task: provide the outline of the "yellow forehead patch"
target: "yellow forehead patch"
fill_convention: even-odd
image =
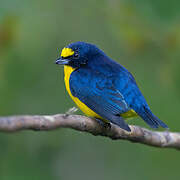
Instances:
[[[74,51],[70,48],[63,48],[61,53],[61,57],[64,57],[65,58],[73,55],[74,53]]]

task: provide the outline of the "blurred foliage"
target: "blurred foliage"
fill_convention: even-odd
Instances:
[[[74,105],[65,91],[63,80],[63,69],[53,63],[59,55],[60,49],[72,41],[87,41],[96,44],[111,57],[129,69],[135,76],[138,83],[154,113],[169,125],[171,131],[180,131],[180,125],[179,117],[180,97],[180,10],[180,1],[174,0],[145,1],[141,0],[104,0],[100,1],[90,0],[71,0],[37,1],[1,0],[0,23],[0,111],[1,115],[24,114],[46,114],[63,113]],[[0,140],[1,144],[0,153],[0,180],[21,180],[58,179],[101,179],[105,180],[114,179],[143,179],[162,179],[166,180],[179,178],[179,163],[180,157],[179,152],[172,150],[164,150],[121,141],[114,141],[101,137],[96,137],[71,130],[59,130],[52,132],[23,132],[11,134],[1,133]],[[142,120],[136,119],[127,121],[131,124],[136,124],[147,127]]]

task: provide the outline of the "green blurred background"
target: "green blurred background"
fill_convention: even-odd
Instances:
[[[106,52],[109,56],[118,61],[133,73],[142,91],[154,113],[169,125],[171,131],[180,131],[180,122],[179,118],[180,102],[180,0],[161,0],[157,1],[131,0],[58,0],[53,1],[43,0],[0,0],[0,98],[0,116],[20,114],[45,114],[64,113],[74,105],[65,91],[63,80],[63,68],[55,65],[54,61],[59,55],[62,48],[73,41],[85,41],[94,43]],[[155,148],[123,141],[113,141],[103,137],[98,137],[68,129],[43,132],[26,131],[10,134],[0,133],[0,180],[41,180],[85,180],[100,179],[104,180],[117,179],[128,180],[132,179],[143,180],[161,179],[166,180],[180,178],[179,166],[180,154],[177,150]],[[147,127],[141,119],[129,120],[129,124],[136,124]]]

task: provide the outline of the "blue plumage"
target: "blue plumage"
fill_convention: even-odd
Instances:
[[[134,78],[130,72],[122,66],[110,58],[102,51],[94,45],[82,42],[77,42],[71,44],[67,47],[71,49],[76,53],[78,53],[78,59],[72,56],[62,59],[68,59],[68,65],[76,69],[72,73],[69,80],[70,88],[72,95],[77,98],[85,104],[91,109],[102,117],[130,132],[130,127],[126,124],[121,115],[133,109],[148,125],[153,128],[157,128],[160,126],[167,128],[165,124],[155,116],[152,113],[145,99],[139,89],[136,83]]]

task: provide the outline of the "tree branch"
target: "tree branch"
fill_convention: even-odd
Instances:
[[[30,116],[31,115],[19,116],[0,117],[0,131],[7,132],[13,132],[23,130],[51,130],[59,128],[69,128],[81,131],[90,133],[96,136],[99,135],[108,137],[114,140],[122,139],[144,144],[151,146],[154,146],[164,148],[174,148],[180,150],[180,133],[169,132],[167,131],[163,132],[153,131],[137,126],[130,126],[131,132],[125,131],[112,123],[111,128],[104,128],[99,125],[96,121],[90,118],[83,116],[77,115],[59,114],[56,115],[39,115],[41,116],[36,115]]]

